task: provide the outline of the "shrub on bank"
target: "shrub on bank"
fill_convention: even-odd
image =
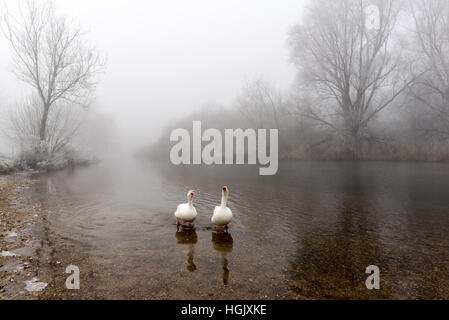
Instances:
[[[49,171],[54,170],[60,170],[69,167],[88,165],[97,162],[97,159],[87,150],[71,144],[66,144],[56,149],[52,148],[50,142],[42,141],[34,137],[26,140],[22,145],[21,151],[14,163],[14,167],[20,170],[27,170],[29,169]]]
[[[2,174],[6,174],[11,172],[14,171],[14,166],[13,161],[12,161],[8,159],[0,158],[0,175]]]

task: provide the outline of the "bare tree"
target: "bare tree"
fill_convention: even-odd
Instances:
[[[102,71],[105,64],[104,60],[93,47],[87,46],[83,40],[86,33],[78,28],[72,26],[66,18],[57,15],[51,2],[33,1],[19,1],[17,17],[13,15],[4,4],[2,22],[2,29],[14,52],[13,65],[13,71],[17,78],[30,85],[35,91],[41,102],[39,137],[41,141],[45,141],[50,130],[47,130],[49,114],[52,108],[57,107],[60,102],[87,106],[90,94],[95,87],[95,76]]]
[[[45,152],[52,156],[60,152],[70,143],[72,139],[77,133],[82,123],[84,117],[82,108],[74,108],[69,104],[61,104],[51,109],[48,114],[47,121],[47,131],[45,144],[38,146],[39,139],[40,125],[42,117],[43,108],[40,107],[41,102],[39,97],[35,95],[23,100],[10,112],[10,120],[9,137],[15,141],[23,149],[34,145],[36,147],[45,147]]]
[[[434,135],[442,137],[449,138],[449,2],[446,0],[436,0],[430,1],[416,0],[411,2],[411,10],[415,26],[417,46],[421,64],[421,68],[425,71],[417,80],[412,88],[411,93],[412,96],[426,106],[433,116],[432,126],[420,127],[425,131]]]
[[[308,104],[301,104],[297,111],[303,116],[313,119],[317,123],[338,133],[345,148],[353,157],[357,157],[361,142],[368,126],[376,116],[395,101],[413,81],[403,76],[410,73],[402,59],[401,50],[394,46],[392,37],[400,10],[401,1],[389,0],[366,1],[362,0],[317,0],[311,5],[303,23],[293,28],[290,33],[289,42],[293,61],[299,68],[300,89]],[[368,29],[366,9],[373,4],[379,9],[379,25],[374,29]]]

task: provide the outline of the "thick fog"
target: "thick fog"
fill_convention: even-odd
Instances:
[[[231,105],[245,81],[263,75],[280,88],[290,86],[296,70],[291,67],[286,42],[288,31],[299,19],[305,1],[292,0],[276,1],[239,1],[235,0],[223,1],[194,0],[190,1],[125,1],[91,0],[73,1],[55,0],[57,13],[62,13],[89,32],[85,38],[107,57],[107,66],[104,74],[100,76],[91,107],[96,112],[108,114],[109,119],[115,119],[120,130],[118,135],[121,140],[134,148],[152,143],[159,137],[161,129],[172,121],[200,109],[204,105],[210,103],[227,106]],[[4,122],[6,110],[31,91],[29,86],[20,82],[11,71],[11,47],[2,33],[0,37],[0,111]],[[11,8],[16,0],[5,0],[6,5]],[[3,153],[8,153],[7,147],[3,144]]]
[[[384,0],[246,1],[242,2],[176,1],[73,1],[3,0],[2,4],[0,48],[0,127],[3,141],[0,153],[13,155],[3,167],[14,168],[50,167],[59,168],[86,160],[89,148],[99,155],[116,150],[149,158],[167,159],[170,152],[170,132],[178,128],[191,128],[193,121],[202,121],[205,128],[279,130],[279,160],[400,160],[443,161],[449,159],[449,62],[449,3],[444,0]]]

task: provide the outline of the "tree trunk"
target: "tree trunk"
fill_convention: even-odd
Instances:
[[[40,129],[39,133],[40,139],[41,141],[45,141],[46,137],[46,129],[48,116],[49,110],[49,106],[45,105],[44,106],[44,110],[41,121]]]
[[[352,132],[352,160],[359,160],[360,144],[360,140],[359,131],[358,129],[354,129]]]
[[[358,160],[359,158],[360,146],[360,130],[357,128],[355,128],[351,125],[347,125],[347,127],[345,135],[345,151],[344,149],[346,159],[351,160]]]

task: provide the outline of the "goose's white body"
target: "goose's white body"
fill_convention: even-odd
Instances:
[[[231,222],[232,218],[232,211],[225,205],[227,205],[228,189],[227,187],[223,187],[221,204],[220,206],[216,206],[212,216],[211,221],[214,224],[218,226],[225,226],[229,224]]]
[[[212,223],[218,226],[223,226],[227,225],[231,222],[232,218],[232,211],[227,207],[220,206],[216,206],[212,217],[211,220]]]
[[[193,205],[188,203],[186,203],[178,205],[177,209],[175,213],[176,218],[186,222],[192,222],[196,219],[197,215],[197,211]]]
[[[197,212],[195,208],[192,203],[193,201],[193,192],[189,191],[187,195],[188,202],[178,205],[177,209],[174,214],[176,218],[185,222],[191,223],[195,220],[197,216]]]

